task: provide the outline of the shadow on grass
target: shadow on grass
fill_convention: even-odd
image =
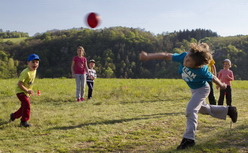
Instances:
[[[78,128],[86,126],[94,125],[109,124],[113,124],[127,122],[140,120],[144,120],[154,118],[160,118],[166,116],[172,116],[186,114],[183,112],[178,112],[174,113],[163,113],[157,114],[145,115],[141,115],[145,117],[133,118],[131,118],[115,120],[109,120],[101,122],[87,123],[80,124],[75,126],[68,126],[58,127],[50,128],[49,131],[50,129],[59,130],[65,130]]]
[[[183,152],[200,153],[205,152],[230,152],[228,153],[235,152],[248,152],[248,133],[247,128],[248,130],[248,125],[246,125],[242,124],[232,129],[227,129],[220,131],[216,136],[216,132],[215,134],[211,134],[204,138],[201,139],[199,136],[198,141],[196,139],[196,145],[193,147],[184,150]],[[182,151],[176,149],[177,146],[171,146],[170,148],[166,149],[160,149],[154,153],[165,153],[178,152],[182,152]],[[179,144],[181,142],[178,142],[178,146]]]
[[[184,100],[185,102],[185,98],[180,98],[182,99],[161,99],[151,100],[147,100],[133,101],[120,101],[121,104],[125,104],[136,103],[148,103],[163,102],[167,102],[176,101],[180,101]]]
[[[0,119],[0,129],[2,129],[2,126],[8,124],[9,124],[9,122],[5,120]]]
[[[230,152],[237,150],[242,150],[242,152],[248,152],[248,133],[247,128],[248,130],[248,125],[244,124],[243,124],[233,128],[224,130],[220,132],[216,135],[209,136],[207,142],[201,143],[199,147],[200,149],[201,147],[203,151],[205,147],[206,148],[210,149],[211,146],[215,146],[214,147],[223,149],[230,150]],[[234,124],[233,126],[235,126]]]
[[[170,100],[163,100],[159,99],[161,100],[143,100],[136,102],[138,101],[122,101],[119,103],[124,104],[137,103],[147,103],[157,102],[161,102],[165,101],[163,102],[168,101]]]

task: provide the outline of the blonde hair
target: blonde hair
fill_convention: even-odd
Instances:
[[[188,52],[189,52],[189,56],[196,62],[196,65],[194,66],[200,66],[209,64],[212,59],[213,59],[212,56],[211,52],[207,43],[191,43],[190,46],[190,48]]]
[[[78,46],[77,49],[77,50],[80,49],[83,51],[83,55],[85,55],[86,54],[84,48],[82,46]]]

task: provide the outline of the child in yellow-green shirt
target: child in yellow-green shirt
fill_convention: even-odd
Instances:
[[[214,94],[213,85],[212,79],[211,81],[207,81],[210,87],[210,94],[209,92],[208,98],[210,105],[216,105],[216,99]],[[212,59],[208,65],[206,66],[208,66],[208,70],[215,76],[217,76],[215,64],[215,61]]]
[[[16,88],[16,94],[18,98],[21,102],[21,107],[15,112],[10,114],[10,122],[15,120],[16,119],[21,117],[21,121],[20,126],[28,127],[32,125],[27,122],[30,118],[30,98],[29,98],[34,92],[32,89],[33,84],[36,76],[36,71],[39,65],[39,63],[40,59],[38,55],[34,54],[32,54],[28,57],[27,64],[28,67],[21,72]]]

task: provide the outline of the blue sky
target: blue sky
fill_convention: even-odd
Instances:
[[[191,0],[187,1],[181,0],[0,0],[0,29],[14,31],[28,32],[31,37],[36,33],[42,33],[48,30],[57,29],[61,30],[81,27],[88,28],[85,22],[86,15],[91,12],[97,12],[102,18],[101,24],[96,28],[107,28],[117,26],[140,28],[155,34],[160,34],[164,32],[172,32],[186,29],[190,30],[199,28],[212,30],[222,36],[248,35],[248,0],[209,0],[205,1],[197,0]]]

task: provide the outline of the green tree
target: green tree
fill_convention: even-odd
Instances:
[[[115,77],[114,72],[109,66],[104,72],[105,77],[108,78],[114,78]]]
[[[5,79],[15,77],[17,76],[17,70],[18,62],[16,62],[12,59],[14,58],[9,58],[9,55],[2,51],[0,51],[0,78],[4,78]]]

